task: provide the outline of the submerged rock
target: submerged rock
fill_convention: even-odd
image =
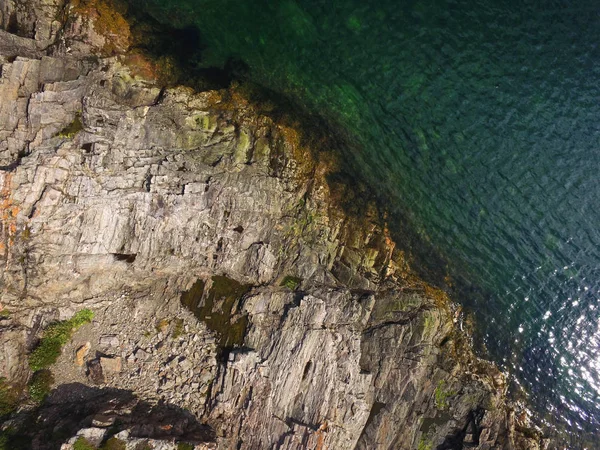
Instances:
[[[97,342],[96,357],[87,363],[88,380],[72,363],[73,349],[53,366],[58,385],[74,381],[126,390],[150,405],[160,402],[184,409],[188,421],[144,422],[122,411],[129,428],[121,436],[131,447],[140,440],[189,439],[200,446],[210,441],[218,448],[432,449],[437,448],[517,449],[542,447],[538,433],[524,433],[506,399],[504,376],[491,364],[474,357],[465,338],[453,325],[455,309],[444,293],[417,279],[388,235],[375,205],[355,195],[352,187],[327,179],[336,165],[332,154],[304,145],[310,140],[287,122],[267,116],[235,86],[223,91],[196,92],[186,87],[166,88],[141,69],[140,55],[128,53],[129,37],[114,40],[106,27],[93,25],[103,13],[67,6],[64,15],[41,13],[46,2],[27,0],[32,15],[18,15],[12,2],[2,4],[3,17],[14,17],[27,33],[0,33],[0,160],[2,299],[11,312],[10,325],[0,324],[0,339],[10,358],[0,358],[0,374],[16,385],[28,377],[27,348],[43,328],[58,317],[68,316],[83,306],[95,309],[94,326],[76,332],[73,342]],[[81,408],[103,433],[112,419],[108,410],[86,411],[82,398],[50,404],[56,417],[63,408]],[[65,419],[71,438],[87,424],[73,417]],[[37,449],[43,431],[27,430]],[[342,208],[341,199],[354,199],[355,212]],[[78,351],[77,363],[86,356]]]

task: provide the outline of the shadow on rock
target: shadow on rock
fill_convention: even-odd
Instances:
[[[31,448],[35,450],[58,449],[63,443],[82,429],[93,427],[106,429],[105,440],[124,430],[129,430],[129,437],[172,441],[196,444],[214,441],[215,436],[213,431],[209,426],[202,424],[188,411],[172,405],[161,403],[154,405],[139,399],[130,391],[114,389],[105,389],[90,387],[79,383],[63,384],[55,389],[42,405],[34,411],[17,427],[18,431],[11,436],[18,448]]]

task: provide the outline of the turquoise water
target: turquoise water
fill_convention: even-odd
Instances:
[[[474,311],[484,341],[492,357],[514,376],[515,383],[524,387],[543,419],[566,426],[573,436],[594,434],[600,422],[600,95],[600,3],[592,1],[389,1],[245,0],[135,0],[155,17],[178,27],[195,26],[200,31],[201,67],[224,67],[232,58],[248,65],[244,75],[258,83],[283,94],[347,130],[355,145],[348,155],[354,169],[394,209],[410,220],[414,229],[449,261],[451,268],[487,294],[461,299]]]

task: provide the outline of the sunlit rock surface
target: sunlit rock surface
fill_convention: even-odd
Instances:
[[[32,420],[54,423],[62,405],[81,414],[63,417],[64,437],[40,425],[18,431],[38,448],[68,448],[89,429],[107,429],[102,438],[115,434],[132,449],[143,441],[164,449],[176,441],[189,441],[201,448],[244,449],[274,448],[363,449],[541,449],[541,441],[506,403],[504,377],[490,364],[473,357],[466,338],[455,327],[457,312],[445,295],[417,279],[391,241],[376,207],[357,196],[353,201],[359,213],[340,207],[354,195],[352,186],[327,181],[336,159],[324,149],[308,148],[297,130],[272,118],[246,100],[240,88],[200,92],[184,87],[166,87],[142,69],[152,65],[128,54],[129,33],[121,17],[103,2],[2,2],[0,40],[0,148],[2,301],[0,375],[16,386],[24,386],[31,376],[26,357],[47,324],[87,307],[95,312],[94,320],[77,331],[53,367],[56,388]],[[116,391],[119,405],[130,402],[148,409],[146,426],[120,410],[99,408]],[[173,427],[178,418],[165,415],[164,406],[185,415],[192,429]],[[20,415],[6,423],[18,429],[32,403],[23,399]],[[84,409],[96,397],[99,411]],[[116,416],[129,418],[112,428]]]

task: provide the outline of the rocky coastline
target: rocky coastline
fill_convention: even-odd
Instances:
[[[457,322],[459,311],[444,292],[420,280],[410,268],[409,257],[397,249],[386,227],[384,211],[359,195],[355,186],[332,176],[341,165],[325,141],[311,139],[291,117],[275,117],[268,106],[253,101],[244,86],[234,83],[220,90],[199,90],[166,82],[172,67],[135,50],[135,36],[121,10],[102,0],[0,0],[0,285],[0,368],[3,422],[0,448],[245,449],[542,449],[550,445],[506,397],[506,378],[493,364],[475,357]],[[65,342],[51,364],[33,366],[30,355],[49,337],[52,324],[65,322],[84,309],[92,318],[69,328]],[[39,393],[42,378],[47,392]]]

